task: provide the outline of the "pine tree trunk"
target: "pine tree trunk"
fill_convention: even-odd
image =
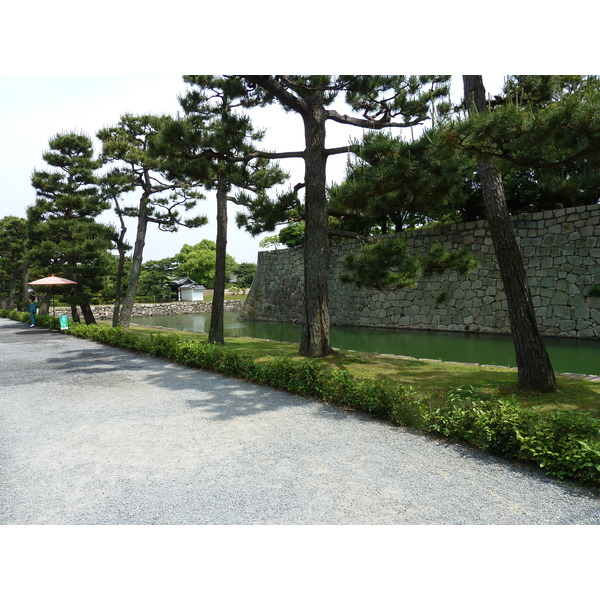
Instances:
[[[79,323],[80,321],[77,305],[74,301],[71,301],[70,305],[71,313],[71,318],[73,322]]]
[[[330,340],[330,320],[328,306],[328,280],[330,265],[330,254],[328,232],[328,213],[325,190],[326,185],[325,122],[325,110],[323,106],[322,99],[319,95],[306,114],[302,115],[304,120],[306,145],[305,164],[305,219],[304,256],[304,319],[300,349],[300,355],[308,357],[322,357],[331,353]]]
[[[92,310],[90,304],[87,302],[85,302],[80,304],[81,309],[86,325],[95,325],[96,321]]]
[[[129,328],[137,290],[143,257],[148,220],[147,206],[148,202],[147,197],[142,197],[140,204],[136,236],[127,290],[123,301],[118,319],[118,326],[122,327],[127,331]]]
[[[224,344],[224,298],[226,282],[226,259],[227,237],[227,186],[219,185],[217,189],[216,200],[217,198],[217,225],[216,248],[216,259],[215,276],[212,305],[211,308],[211,316],[208,343]]]
[[[505,198],[502,178],[491,157],[483,155],[477,155],[478,169],[481,182],[486,214],[506,297],[510,323],[515,349],[519,387],[548,393],[556,390],[556,381],[554,372],[537,326],[533,305],[520,250],[512,225]],[[487,108],[483,84],[481,76],[464,76],[465,99],[470,112],[484,112]]]
[[[12,310],[15,306],[16,290],[16,277],[13,275],[11,275],[9,281],[9,293],[7,303],[7,308]]]
[[[121,219],[122,226],[120,236],[117,245],[119,256],[116,278],[115,293],[115,303],[113,311],[112,326],[116,327],[119,321],[123,299],[122,296],[124,269],[126,254],[124,243],[124,237],[127,230],[124,226],[122,216]]]
[[[121,273],[117,275],[116,283],[115,296],[115,303],[113,309],[112,326],[116,327],[118,324],[120,316],[122,304],[122,300],[121,296],[122,292],[122,282],[123,274]]]
[[[28,265],[24,260],[22,268],[22,281],[21,285],[22,305],[24,311],[28,311],[28,298],[29,294],[28,289],[29,291],[28,278],[29,280],[28,273]]]
[[[38,303],[38,315],[48,316],[50,313],[51,302],[52,294],[49,292],[45,292]]]

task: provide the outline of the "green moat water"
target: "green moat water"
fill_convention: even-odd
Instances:
[[[470,363],[515,366],[515,357],[512,338],[506,335],[481,334],[469,333],[352,327],[331,327],[331,346],[344,350],[350,350]],[[554,369],[558,372],[564,372],[600,375],[600,341],[592,340],[545,337],[544,341]],[[235,337],[250,337],[299,343],[301,336],[301,327],[293,324],[258,321],[243,321],[238,319],[239,312],[225,312],[225,335]],[[134,323],[167,327],[172,329],[203,333],[208,333],[210,322],[210,314],[177,315],[133,318]]]

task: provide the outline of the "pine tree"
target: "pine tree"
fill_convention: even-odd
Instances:
[[[305,165],[303,218],[305,222],[304,257],[304,319],[300,349],[300,355],[311,357],[327,356],[331,351],[330,340],[330,321],[328,308],[329,238],[329,224],[326,191],[326,165],[328,156],[348,152],[351,147],[327,148],[325,143],[326,123],[332,121],[365,129],[404,128],[419,124],[428,119],[432,103],[448,95],[447,76],[321,76],[266,75],[262,76],[241,76],[249,85],[250,93],[260,92],[265,102],[276,101],[286,110],[299,114],[303,120],[305,136],[305,149],[280,155],[303,157]],[[340,94],[344,94],[346,103],[361,116],[343,115],[329,107]],[[449,105],[439,104],[439,111],[449,110]],[[278,157],[264,153],[264,156]]]
[[[247,207],[265,201],[267,190],[285,180],[286,175],[279,167],[270,165],[267,159],[252,156],[255,150],[253,143],[261,139],[262,134],[255,131],[249,118],[239,110],[260,105],[260,99],[250,96],[242,82],[234,78],[210,76],[187,76],[183,79],[192,87],[180,101],[186,117],[166,127],[154,150],[163,154],[168,162],[168,169],[171,176],[182,177],[208,191],[215,191],[217,207],[216,261],[209,333],[209,342],[224,344],[224,298],[226,282],[228,256],[226,252],[227,244],[228,202]]]
[[[600,196],[600,78],[593,76],[528,75],[507,77],[503,94],[485,102],[486,110],[477,112],[477,118],[463,119],[454,122],[445,132],[446,141],[473,156],[480,154],[492,157],[503,176],[506,203],[511,214],[582,205],[595,203]],[[472,179],[467,183],[473,186],[474,193],[467,209],[469,219],[482,218],[485,212],[479,183]]]
[[[77,285],[64,294],[70,301],[73,320],[79,320],[76,306],[80,305],[87,325],[96,323],[90,306],[91,297],[102,288],[102,278],[107,268],[107,254],[112,245],[113,229],[94,220],[110,206],[100,195],[96,172],[102,163],[94,156],[92,140],[86,134],[71,132],[56,135],[48,141],[50,149],[43,154],[43,158],[54,171],[34,171],[31,179],[32,185],[36,190],[36,203],[27,209],[28,244],[27,259],[32,269],[41,276],[55,273],[76,281]]]
[[[152,140],[172,118],[165,116],[142,115],[136,116],[127,114],[122,116],[118,125],[114,127],[102,129],[96,136],[102,141],[102,158],[105,163],[124,165],[120,173],[128,173],[130,184],[141,192],[138,207],[123,207],[120,213],[137,219],[137,229],[128,284],[117,321],[118,325],[128,330],[135,300],[142,262],[148,224],[156,223],[161,231],[175,232],[179,226],[197,227],[206,223],[206,217],[184,219],[179,210],[187,211],[193,209],[202,196],[187,183],[180,180],[169,180],[165,175],[166,166],[164,159],[150,154],[149,149]]]
[[[11,215],[0,219],[0,305],[5,308],[12,309],[17,305],[25,306],[27,287],[19,294],[19,282],[26,281],[27,263],[25,259],[26,247],[26,220]]]
[[[452,222],[460,220],[460,210],[465,200],[464,181],[468,173],[465,161],[461,161],[455,154],[435,145],[429,133],[410,141],[381,132],[368,132],[353,150],[355,157],[348,165],[345,180],[329,189],[329,213],[337,218],[338,227],[347,233],[356,232],[363,235],[376,234],[399,233],[408,227],[420,226],[433,222]]]
[[[135,185],[128,171],[115,167],[100,178],[101,193],[105,199],[112,202],[115,213],[119,219],[120,227],[113,239],[118,255],[114,284],[114,295],[115,301],[112,320],[113,328],[118,325],[124,293],[123,289],[127,254],[132,248],[125,240],[127,231],[122,195],[135,190]]]
[[[505,200],[501,174],[493,157],[480,151],[477,155],[478,173],[480,177],[490,232],[493,242],[506,297],[510,323],[515,347],[519,384],[522,388],[548,392],[556,390],[556,378],[542,339],[539,333],[529,287],[519,246],[516,239]],[[480,75],[463,76],[466,106],[473,118],[488,111],[483,80]]]

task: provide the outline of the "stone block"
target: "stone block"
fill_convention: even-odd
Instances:
[[[555,280],[554,286],[556,290],[566,292],[568,288],[568,282],[564,279],[557,279],[559,280]]]
[[[558,305],[555,304],[551,309],[551,316],[561,319],[569,319],[571,316],[571,310],[570,306]]]
[[[572,307],[579,307],[584,306],[586,305],[585,300],[585,298],[581,295],[573,295],[571,298],[570,302]]]
[[[554,234],[546,234],[542,239],[541,247],[545,248],[554,247],[556,246],[557,238],[558,236]]]
[[[591,309],[586,306],[579,306],[581,307],[576,307],[572,309],[572,315],[577,318],[587,320],[590,318],[590,310]]]

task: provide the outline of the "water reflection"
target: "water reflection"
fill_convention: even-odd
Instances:
[[[342,350],[352,350],[471,363],[516,366],[512,337],[504,335],[483,334],[353,327],[333,327],[331,331],[331,345]],[[569,372],[600,375],[600,343],[596,340],[584,340],[557,338],[545,338],[545,344],[555,370],[559,372]],[[238,312],[226,312],[224,321],[225,335],[236,337],[251,337],[299,343],[301,338],[301,326],[284,323],[238,320]],[[135,323],[161,326],[199,333],[208,333],[210,325],[210,314],[192,314],[134,318]]]

